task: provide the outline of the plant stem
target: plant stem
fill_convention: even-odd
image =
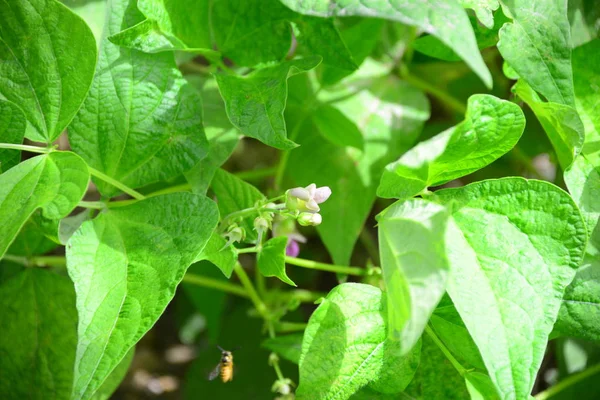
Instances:
[[[269,168],[258,169],[245,171],[241,171],[234,174],[237,177],[243,180],[249,181],[252,180],[259,180],[271,176],[275,175],[277,171],[277,167],[267,167]]]
[[[290,264],[305,268],[314,269],[345,274],[351,275],[362,276],[367,275],[367,270],[363,268],[350,266],[342,266],[317,262],[315,261],[298,258],[287,256],[285,256],[285,262]]]
[[[448,349],[438,337],[428,324],[425,327],[425,331],[440,349],[462,377],[467,371],[454,357]]]
[[[103,209],[107,207],[107,204],[103,202],[99,201],[81,201],[78,203],[78,207],[96,209]]]
[[[186,273],[183,278],[183,282],[199,286],[216,289],[243,297],[248,298],[249,296],[245,289],[238,285],[230,283],[225,281],[214,279],[199,275],[190,273]]]
[[[267,323],[271,318],[268,309],[264,303],[260,298],[247,274],[239,262],[235,263],[234,270],[240,281],[245,289],[248,296],[251,300],[259,313]]]
[[[251,247],[236,249],[236,250],[238,254],[251,253],[255,253],[259,251],[257,246],[253,246]]]
[[[466,114],[467,108],[463,103],[442,90],[432,85],[428,82],[418,77],[411,74],[405,66],[400,66],[399,70],[399,74],[401,78],[416,87],[422,90],[441,101],[454,111],[462,115]]]
[[[360,238],[361,242],[367,251],[372,261],[377,265],[381,265],[379,256],[379,252],[377,244],[370,231],[366,229],[363,229],[360,234]]]
[[[91,175],[92,175],[119,189],[125,193],[138,200],[144,200],[145,196],[136,191],[132,189],[120,182],[91,167],[88,166]]]
[[[8,143],[0,143],[0,148],[26,151],[36,153],[40,153],[42,154],[49,153],[54,150],[52,148],[42,147],[27,145]]]
[[[66,265],[66,260],[64,256],[38,256],[30,257],[13,255],[9,254],[5,254],[2,258],[3,259],[17,263],[23,265],[27,267],[53,267],[64,268]]]
[[[573,385],[596,374],[600,374],[600,364],[597,364],[589,368],[576,374],[571,375],[560,381],[555,385],[542,392],[541,392],[533,397],[537,400],[545,400],[553,397],[564,390]]]

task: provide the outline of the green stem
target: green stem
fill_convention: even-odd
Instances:
[[[26,151],[36,153],[40,153],[42,154],[49,153],[54,150],[51,148],[42,147],[27,145],[7,143],[0,143],[0,148]]]
[[[251,253],[255,253],[259,251],[258,247],[257,246],[253,246],[251,247],[236,249],[236,250],[238,254]]]
[[[125,193],[138,200],[144,200],[145,196],[136,191],[132,189],[120,182],[91,167],[88,167],[91,174],[92,175],[119,189]]]
[[[238,285],[230,283],[226,281],[218,280],[195,274],[189,273],[184,274],[183,282],[195,285],[219,290],[236,295],[247,298],[250,297],[244,288]]]
[[[5,254],[2,259],[14,262],[23,265],[27,267],[55,267],[62,268],[66,267],[66,260],[64,256],[38,256],[30,257],[13,255],[9,254]]]
[[[268,309],[264,303],[260,298],[247,274],[239,262],[235,263],[234,270],[239,279],[258,312],[262,316],[265,321],[270,321],[271,317],[270,317]]]
[[[550,399],[571,386],[576,384],[581,381],[594,375],[600,373],[600,364],[597,364],[589,368],[576,374],[571,375],[559,382],[555,385],[542,392],[541,392],[533,397],[537,400],[543,400]]]
[[[279,365],[279,358],[276,353],[271,353],[275,355],[276,356],[271,356],[271,364],[273,367],[276,373],[278,380],[282,381],[286,380],[285,379],[284,375],[283,375]]]
[[[416,87],[422,90],[446,104],[449,108],[462,115],[466,114],[467,108],[463,103],[442,90],[432,85],[428,82],[418,77],[411,74],[405,66],[401,66],[399,70],[401,78]]]
[[[430,326],[426,324],[425,331],[440,349],[446,357],[459,373],[463,377],[467,371],[454,357],[449,350],[437,336]]]
[[[305,268],[314,269],[338,273],[351,275],[362,276],[367,275],[367,270],[363,268],[350,266],[342,266],[317,262],[315,261],[298,258],[287,256],[285,256],[285,262],[290,264]]]
[[[107,204],[103,202],[99,201],[81,201],[78,203],[78,207],[96,209],[103,209],[107,207]]]
[[[249,181],[258,180],[271,176],[275,175],[277,171],[277,167],[267,167],[269,168],[258,169],[238,172],[233,175],[243,180]]]
[[[380,265],[379,251],[377,244],[370,231],[366,229],[363,229],[360,234],[360,238],[361,242],[367,251],[371,259],[375,264]]]

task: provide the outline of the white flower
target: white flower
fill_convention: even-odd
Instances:
[[[325,202],[330,196],[332,192],[330,188],[326,186],[318,188],[313,183],[304,188],[300,187],[294,188],[289,190],[289,195],[304,201],[306,210],[315,213],[320,211],[318,204]]]
[[[322,217],[319,213],[303,212],[304,213],[300,213],[297,220],[300,225],[305,226],[315,226],[320,225],[322,221]]]

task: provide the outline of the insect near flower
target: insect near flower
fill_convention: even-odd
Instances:
[[[221,379],[224,383],[231,381],[233,378],[233,356],[231,351],[227,351],[219,346],[217,346],[221,352],[221,359],[219,363],[209,375],[209,380],[213,380],[220,375]]]

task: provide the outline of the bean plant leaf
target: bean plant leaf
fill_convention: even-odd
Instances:
[[[29,257],[44,254],[58,247],[58,244],[47,237],[46,231],[43,226],[39,223],[39,218],[35,218],[40,212],[42,210],[38,210],[28,219],[22,227],[12,243],[6,253],[13,255]]]
[[[206,197],[183,192],[149,198],[131,205],[113,209],[100,215],[92,221],[85,222],[71,238],[67,246],[67,266],[69,274],[75,285],[79,318],[77,351],[73,392],[73,398],[90,399],[113,370],[142,336],[156,321],[175,294],[175,290],[186,270],[205,246],[218,221],[218,213],[216,205]]]
[[[150,54],[119,47],[108,41],[107,36],[120,31],[124,26],[138,22],[143,18],[133,0],[116,0],[110,4],[95,77],[89,95],[69,129],[69,138],[72,148],[86,160],[90,166],[130,187],[135,188],[174,177],[191,168],[206,155],[208,144],[203,131],[201,101],[194,88],[188,84],[176,67],[173,53]],[[120,191],[104,181],[95,181],[100,192],[106,196],[114,196]]]
[[[276,277],[289,285],[296,286],[296,285],[287,275],[285,269],[285,261],[286,249],[288,238],[286,237],[275,237],[264,243],[257,255],[257,267],[262,275],[269,277]]]
[[[0,100],[0,140],[4,143],[22,144],[26,126],[25,115],[21,109],[13,103],[8,101]],[[0,173],[9,169],[18,164],[21,159],[21,150],[7,149],[0,148]]]
[[[74,209],[85,193],[89,180],[89,173],[86,165],[80,157],[70,152],[54,152],[49,154],[37,156],[21,163],[0,176],[0,233],[0,258],[15,238],[20,229],[37,208],[41,208],[43,216],[52,219],[59,219],[65,217]]]
[[[600,19],[600,10],[594,0],[575,0],[569,1],[568,8],[568,13],[571,29],[571,37],[572,47],[575,48],[580,46],[594,39],[599,37],[600,29],[600,25],[597,23]]]
[[[401,355],[399,342],[389,339],[386,331],[385,294],[378,288],[368,285],[352,283],[345,283],[333,289],[314,312],[305,331],[300,360],[300,382],[296,394],[298,399],[346,399],[363,387],[368,387],[377,392],[387,394],[395,394],[403,391],[412,379],[419,363],[420,353],[420,341],[406,357]]]
[[[411,197],[431,186],[437,186],[475,171],[488,165],[509,151],[518,141],[524,129],[525,119],[522,111],[516,104],[488,95],[474,95],[469,98],[467,113],[463,122],[414,147],[395,162],[387,165],[376,193],[379,197],[401,199]]]
[[[540,122],[548,136],[556,152],[560,165],[565,169],[573,162],[575,158],[581,151],[584,140],[584,128],[576,109],[568,105],[550,102],[543,102],[527,83],[520,79],[514,87],[513,90],[520,98],[528,104]]]
[[[302,58],[259,69],[246,76],[240,76],[221,74],[215,76],[222,96],[225,101],[227,113],[233,125],[246,135],[255,138],[268,145],[283,150],[290,150],[298,145],[287,138],[285,122],[283,115],[287,98],[287,79],[292,76],[315,68],[321,62],[319,57]]]
[[[220,213],[223,219],[234,212],[253,207],[259,202],[265,202],[267,199],[261,192],[252,185],[238,178],[234,175],[222,169],[218,169],[216,172],[211,184],[211,188],[215,194]],[[251,242],[257,240],[257,234],[254,228],[253,222],[256,215],[242,218],[240,225],[246,232],[246,239]],[[228,222],[237,222],[237,218],[236,220]]]
[[[574,100],[573,77],[571,63],[570,29],[567,11],[567,0],[532,1],[526,0],[502,0],[504,14],[513,19],[511,23],[506,24],[500,29],[499,36],[498,49],[506,61],[533,89],[541,94],[550,102],[573,106]]]
[[[301,353],[303,337],[302,333],[298,334],[291,334],[267,339],[262,342],[261,346],[274,352],[295,364],[299,364]]]
[[[340,146],[350,146],[362,150],[364,149],[364,138],[357,126],[335,107],[328,105],[323,105],[316,110],[312,115],[312,120],[320,133],[328,140],[335,145]]]
[[[0,97],[13,102],[23,110],[27,119],[26,137],[34,141],[51,143],[58,137],[71,121],[81,106],[90,87],[96,62],[96,47],[93,34],[83,20],[56,0],[13,0],[3,2],[0,8]]]
[[[484,82],[488,87],[492,87],[492,78],[478,50],[473,32],[467,14],[457,1],[430,0],[422,1],[408,1],[392,0],[385,2],[372,2],[368,4],[355,0],[320,0],[310,1],[280,0],[293,10],[304,14],[323,17],[340,16],[361,16],[382,18],[417,27],[430,34],[436,36],[456,52]]]
[[[475,183],[462,188],[437,191],[433,200],[453,207],[453,223],[449,224],[446,233],[446,243],[451,267],[447,290],[479,350],[490,376],[503,399],[525,399],[530,393],[543,357],[548,338],[558,314],[565,288],[572,280],[581,262],[586,243],[585,225],[580,213],[570,196],[550,183],[516,178],[506,178]]]
[[[433,311],[445,292],[449,266],[445,248],[444,237],[449,214],[445,207],[420,199],[414,199],[393,204],[378,216],[378,232],[381,263],[385,285],[387,290],[388,332],[390,338],[399,342],[401,350],[406,353],[411,349],[419,339]]]
[[[324,124],[303,118],[305,104],[294,114],[299,116],[302,126],[293,128],[298,130],[298,141],[302,146],[291,151],[285,173],[294,186],[304,187],[313,182],[320,186],[329,186],[333,194],[328,201],[320,205],[323,222],[316,228],[336,264],[348,265],[355,244],[375,200],[376,187],[384,166],[412,147],[420,133],[424,123],[429,117],[429,105],[427,99],[421,91],[387,73],[386,69],[381,64],[368,59],[357,73],[342,84],[320,92],[319,99],[340,111],[339,120],[345,117],[346,121],[338,123],[337,127],[331,124]],[[348,126],[348,133],[356,127],[363,137],[364,151],[335,145],[330,138],[341,135],[338,126]],[[335,129],[335,131],[324,132],[325,129]]]
[[[135,351],[135,346],[130,350],[110,374],[92,398],[92,400],[105,400],[110,399],[123,380],[133,360]]]
[[[497,10],[500,5],[498,0],[459,0],[459,3],[465,8],[469,8],[473,10],[476,14],[479,21],[490,30],[494,25],[494,20],[493,11]]]
[[[68,278],[39,268],[22,269],[19,273],[0,285],[0,360],[0,368],[2,375],[0,382],[0,397],[8,399],[26,398],[31,399],[68,399],[71,392],[77,335],[75,300],[73,285]]]
[[[209,261],[220,269],[225,277],[230,278],[237,260],[237,253],[232,245],[227,245],[227,241],[222,236],[215,232],[213,232],[203,250],[196,258],[194,262],[205,260]]]

